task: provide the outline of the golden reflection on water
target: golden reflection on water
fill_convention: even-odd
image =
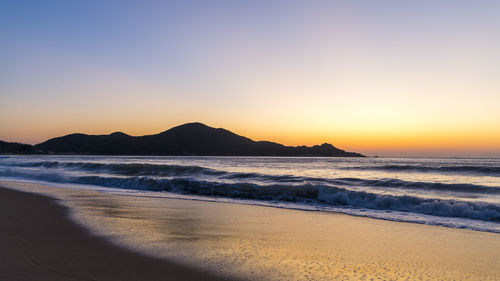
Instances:
[[[194,264],[224,274],[233,275],[248,280],[500,280],[500,234],[489,233],[370,219],[329,213],[311,212],[235,204],[172,199],[114,195],[89,191],[54,188],[31,184],[17,184],[19,189],[27,189],[57,196],[73,209],[72,216],[85,225],[89,226],[96,234],[105,236],[115,242],[140,251],[190,264]]]

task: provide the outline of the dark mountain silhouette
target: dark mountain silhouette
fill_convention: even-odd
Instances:
[[[34,146],[34,149],[57,154],[96,154],[119,155],[171,155],[238,156],[325,156],[348,157],[363,157],[360,153],[347,152],[328,144],[317,145],[312,147],[302,146],[292,147],[266,141],[254,141],[221,128],[213,128],[201,123],[188,123],[170,129],[159,134],[134,137],[121,132],[116,132],[109,135],[96,135],[72,134],[52,139]]]
[[[0,153],[22,154],[26,154],[35,153],[35,150],[33,146],[28,144],[17,143],[13,142],[9,142],[1,141],[0,139]]]

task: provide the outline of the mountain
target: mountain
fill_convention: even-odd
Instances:
[[[28,144],[24,144],[12,142],[8,142],[2,141],[0,139],[0,153],[24,154],[36,153],[35,152],[35,150],[33,146]]]
[[[95,154],[118,155],[183,155],[226,156],[321,156],[344,157],[363,157],[360,153],[349,152],[339,149],[330,144],[323,144],[310,147],[304,146],[293,147],[266,141],[254,141],[221,128],[213,128],[201,123],[189,123],[175,127],[156,135],[137,136],[131,136],[121,132],[116,132],[109,135],[98,135],[72,134],[51,139],[45,142],[35,145],[34,149],[57,154]]]

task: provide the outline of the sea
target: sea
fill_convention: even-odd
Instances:
[[[319,212],[330,212],[379,219],[500,233],[500,159],[393,158],[271,157],[202,157],[126,156],[25,155],[21,156],[0,156],[0,179],[48,183],[63,186],[94,189],[102,187],[104,192],[140,196],[156,194],[160,197],[194,200],[226,202]]]

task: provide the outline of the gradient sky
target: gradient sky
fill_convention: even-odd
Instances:
[[[53,137],[75,132],[101,134],[122,131],[132,135],[154,134],[185,122],[199,121],[215,127],[223,127],[256,140],[271,140],[289,145],[331,143],[343,149],[381,156],[461,156],[500,157],[500,1],[455,0],[403,1],[186,1],[44,1],[2,0],[0,4],[0,140],[37,143]]]

